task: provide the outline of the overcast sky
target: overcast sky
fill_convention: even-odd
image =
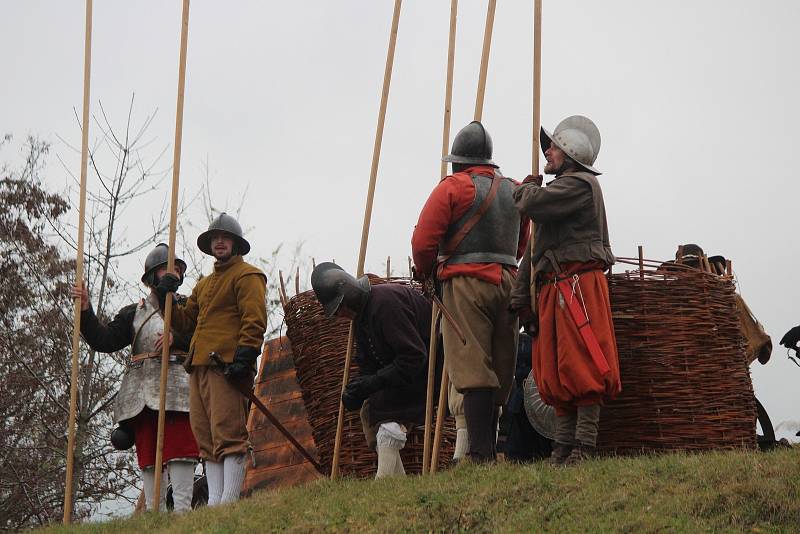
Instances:
[[[775,420],[800,419],[799,371],[776,343],[786,330],[800,321],[797,238],[799,186],[795,174],[800,106],[798,99],[799,1],[624,0],[544,0],[542,122],[549,130],[569,114],[585,114],[595,121],[603,136],[599,159],[613,250],[619,256],[634,256],[640,243],[649,259],[669,259],[679,242],[699,242],[709,254],[722,253],[732,258],[742,293],[777,345],[769,364],[751,369],[757,394]],[[214,202],[234,207],[246,190],[241,217],[256,255],[267,256],[277,245],[303,243],[304,254],[319,261],[334,258],[347,269],[355,270],[393,2],[389,0],[262,2],[194,0],[190,16],[181,188],[189,195],[204,183],[203,161],[208,159]],[[387,255],[405,271],[411,233],[421,206],[438,180],[450,1],[408,0],[403,4],[366,268],[381,273]],[[66,189],[71,180],[56,155],[77,175],[80,157],[57,137],[79,147],[80,133],[73,114],[82,107],[84,7],[83,1],[3,0],[0,7],[0,134],[35,135],[54,143],[45,179],[55,189]],[[181,4],[180,0],[95,1],[91,95],[93,114],[101,101],[116,127],[122,128],[131,96],[135,92],[134,123],[158,109],[148,137],[154,139],[144,156],[169,148],[159,168],[168,169],[172,159]],[[496,160],[506,175],[521,178],[531,171],[532,1],[498,1],[483,119],[494,139]],[[459,10],[453,113],[453,133],[472,118],[487,1],[461,0]],[[128,237],[134,242],[167,196],[167,183],[150,205],[125,215]],[[129,258],[120,268],[138,278],[143,258]],[[17,146],[0,154],[1,161],[18,162]],[[189,215],[204,226],[199,205]],[[95,141],[100,131],[92,124],[89,137]]]

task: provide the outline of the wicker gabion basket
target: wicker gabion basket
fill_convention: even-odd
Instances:
[[[284,308],[288,336],[292,344],[297,375],[315,442],[320,455],[320,462],[326,471],[330,470],[333,454],[343,371],[349,328],[348,320],[326,318],[312,290],[291,297]],[[377,460],[376,453],[367,447],[358,412],[345,412],[343,433],[340,451],[340,474],[362,478],[374,476]],[[406,445],[400,452],[407,473],[421,473],[423,460],[423,429],[420,425],[409,432]],[[453,418],[449,417],[445,420],[438,467],[445,468],[453,454],[455,439],[455,428]],[[387,282],[388,280],[370,275],[370,280],[373,285]],[[393,278],[389,282],[409,284],[409,279]],[[350,370],[351,377],[359,373],[353,360]]]
[[[745,353],[746,347],[736,310],[734,280],[729,276],[720,276],[685,266],[621,259],[637,266],[633,270],[609,275],[609,288],[621,370],[622,394],[604,408],[601,420],[598,447],[606,453],[634,453],[673,450],[697,451],[724,448],[756,448],[755,426],[756,414],[753,389]]]

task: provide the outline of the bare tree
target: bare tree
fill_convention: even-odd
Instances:
[[[26,144],[26,163],[19,171],[4,165],[0,176],[0,274],[4,282],[0,287],[0,378],[5,390],[0,399],[0,471],[9,475],[0,477],[0,529],[16,529],[44,524],[62,517],[67,416],[69,412],[69,396],[72,316],[69,293],[75,261],[65,257],[49,230],[67,212],[69,204],[63,196],[47,192],[39,178],[49,146],[30,137]],[[78,517],[89,515],[93,503],[124,493],[130,466],[124,455],[112,454],[107,445],[107,433],[111,423],[108,407],[114,384],[106,380],[94,379],[90,389],[81,388],[76,479],[78,488],[75,499]],[[87,368],[84,361],[81,371],[82,382],[99,374]]]
[[[14,272],[26,270],[24,281],[31,297],[16,302],[18,311],[4,317],[8,332],[22,335],[32,321],[53,339],[49,342],[58,357],[35,358],[36,366],[26,360],[0,369],[0,378],[11,376],[21,389],[16,399],[43,398],[37,405],[42,415],[28,419],[41,422],[42,433],[49,432],[52,439],[63,440],[69,408],[71,304],[68,294],[74,263],[71,259],[77,250],[75,222],[63,217],[71,204],[63,196],[47,194],[40,177],[49,145],[30,139],[25,167],[16,174],[5,168],[9,178],[3,182],[6,189],[3,243],[11,265],[19,266]],[[143,294],[137,275],[132,281],[121,274],[125,258],[142,253],[165,236],[167,207],[164,192],[169,168],[158,167],[169,146],[156,147],[146,133],[156,114],[150,114],[139,124],[134,119],[134,100],[132,96],[126,117],[117,125],[101,102],[92,129],[100,133],[90,150],[90,182],[87,188],[87,229],[85,255],[86,274],[96,315],[108,320],[117,310]],[[80,354],[75,459],[75,517],[85,517],[96,511],[100,502],[116,499],[134,500],[130,489],[136,478],[132,454],[114,451],[108,439],[112,426],[111,408],[129,355],[127,350],[111,355],[99,354],[83,346]],[[5,520],[0,524],[17,527],[48,522],[62,515],[64,444],[57,441],[48,443],[49,456],[15,478],[20,482],[14,491],[0,489],[0,513]],[[19,340],[6,336],[0,346],[5,361],[14,358],[13,346]],[[57,157],[74,183],[67,197],[77,194],[77,179],[59,153]],[[10,472],[29,462],[6,455]],[[20,415],[5,421],[18,430],[11,437],[21,436]],[[19,446],[31,447],[31,438],[25,438],[9,450],[19,451]],[[30,498],[23,500],[17,498],[20,491]],[[78,153],[62,138],[64,146]],[[20,406],[8,406],[8,414]],[[14,294],[10,289],[6,294],[11,300]],[[45,408],[44,400],[54,404]],[[178,211],[186,210],[187,202]]]

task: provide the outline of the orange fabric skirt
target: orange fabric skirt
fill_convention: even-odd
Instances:
[[[591,326],[611,371],[605,375],[601,374],[592,360],[567,305],[560,302],[558,289],[553,282],[542,284],[538,300],[539,330],[532,349],[532,362],[536,383],[543,401],[555,407],[557,414],[562,415],[572,412],[579,406],[599,404],[616,397],[621,390],[618,353],[610,307],[610,301],[607,280],[600,269],[584,272],[590,265],[575,263],[566,265],[563,275],[570,276],[574,273],[579,273],[580,287]]]

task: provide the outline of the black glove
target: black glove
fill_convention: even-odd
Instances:
[[[788,348],[795,348],[800,340],[800,326],[795,326],[788,331],[781,339],[779,343],[784,346]]]
[[[252,380],[254,371],[255,363],[259,355],[259,348],[252,347],[238,346],[234,356],[233,362],[227,365],[225,369],[226,376],[235,381]]]
[[[165,273],[159,280],[155,288],[158,296],[160,308],[164,310],[167,294],[171,292],[175,294],[181,283],[179,278],[173,274],[169,273]]]
[[[342,396],[342,401],[346,410],[355,410],[360,409],[366,399],[371,395],[384,387],[384,382],[383,378],[376,374],[371,375],[363,375],[355,378],[348,383]]]

